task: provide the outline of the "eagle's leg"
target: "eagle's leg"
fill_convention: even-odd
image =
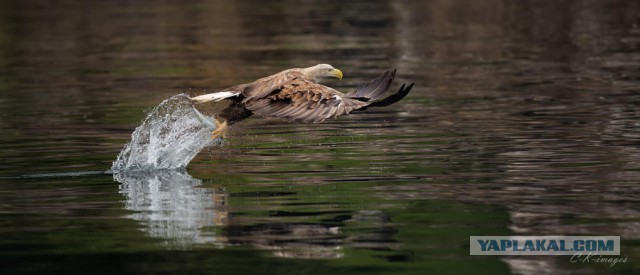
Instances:
[[[227,122],[228,121],[224,120],[222,122],[217,119],[215,119],[216,129],[211,132],[212,136],[212,139],[221,138],[226,138],[227,131],[228,129]]]

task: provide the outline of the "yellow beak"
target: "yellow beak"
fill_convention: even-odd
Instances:
[[[338,78],[341,80],[343,78],[343,74],[342,71],[341,71],[337,69],[333,69],[330,74],[331,74],[331,76]]]

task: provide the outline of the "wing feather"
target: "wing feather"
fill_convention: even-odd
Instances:
[[[253,82],[246,85],[243,90],[241,94],[245,97],[245,101],[258,98],[262,98],[267,96],[274,91],[286,83],[294,79],[299,78],[303,78],[304,74],[302,73],[301,69],[289,69],[276,74],[259,79]]]
[[[312,122],[321,122],[329,118],[333,118],[350,113],[356,110],[364,109],[368,106],[385,106],[396,102],[404,97],[413,86],[406,87],[403,85],[397,93],[384,97],[395,76],[396,69],[386,71],[376,79],[361,85],[352,92],[345,94],[326,86],[321,85],[307,79],[299,72],[292,69],[275,75],[258,80],[245,88],[242,94],[245,98],[241,101],[247,109],[253,113],[267,117],[283,118],[291,121]]]
[[[377,78],[367,83],[364,83],[358,86],[354,91],[347,93],[348,96],[355,98],[361,98],[367,101],[373,101],[377,100],[383,96],[386,92],[392,83],[396,73],[396,69],[391,69],[386,71],[381,75]]]
[[[266,96],[259,98],[253,97],[244,99],[245,107],[254,113],[268,117],[286,118],[284,119],[306,122],[321,122],[328,118],[346,114],[352,110],[366,106],[368,103],[350,98],[336,90],[313,82],[302,78],[294,78],[274,88],[269,92],[262,92]]]

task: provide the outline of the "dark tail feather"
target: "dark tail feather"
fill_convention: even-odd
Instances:
[[[406,84],[402,84],[402,85],[396,93],[389,96],[383,99],[373,102],[367,106],[374,107],[381,107],[388,106],[402,99],[409,93],[412,88],[414,84],[415,83],[411,83],[411,84],[405,87]]]
[[[395,76],[396,69],[391,69],[386,71],[377,78],[370,82],[359,85],[355,90],[346,95],[352,98],[356,98],[363,101],[371,102],[375,101],[379,99],[383,96],[390,86]]]

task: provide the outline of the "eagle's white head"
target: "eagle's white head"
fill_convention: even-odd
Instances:
[[[310,79],[316,82],[323,78],[337,78],[342,79],[343,75],[342,71],[339,70],[328,64],[319,64],[314,66],[307,68],[302,69],[303,73]]]

